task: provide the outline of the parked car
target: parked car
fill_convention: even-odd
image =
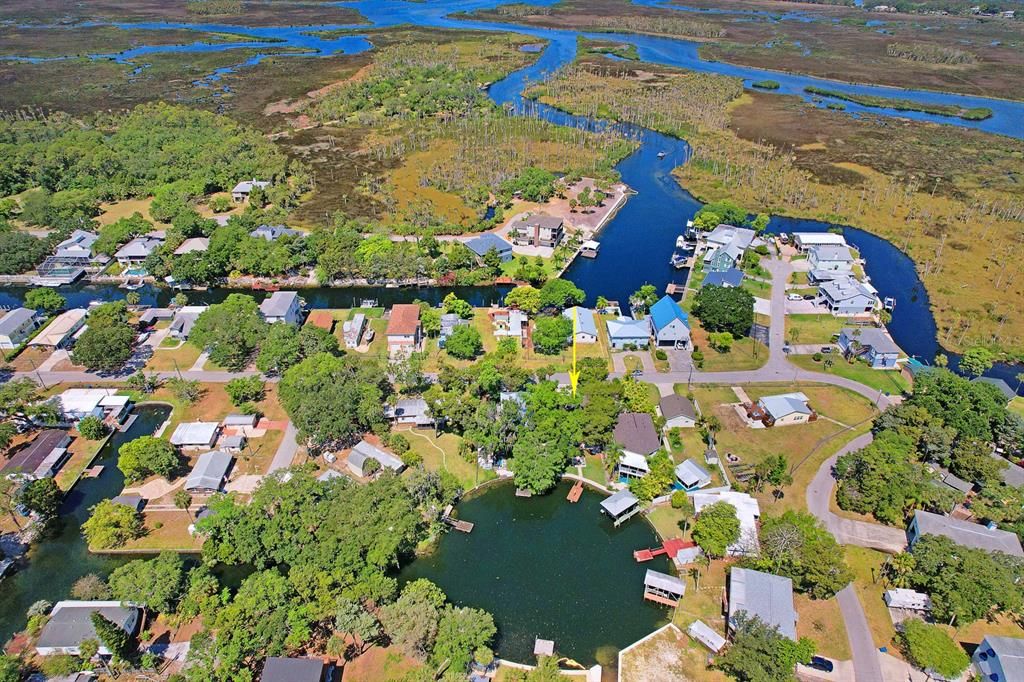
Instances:
[[[792,301],[799,301],[803,300],[803,296],[799,294],[792,293],[787,295],[787,300]]]
[[[821,353],[826,354],[831,354],[834,350],[832,346],[822,346],[820,350]]]
[[[812,294],[808,294],[803,296],[802,299],[808,301],[814,301],[816,298],[816,296]]]
[[[784,233],[780,233],[779,238],[782,243],[785,244],[789,242],[789,237],[787,233],[783,232]]]
[[[833,663],[829,659],[818,656],[813,656],[807,667],[829,673],[833,672],[834,667]]]
[[[137,343],[140,345],[146,342],[150,337],[151,333],[147,331],[140,334],[137,339]]]

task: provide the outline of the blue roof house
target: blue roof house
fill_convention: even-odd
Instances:
[[[598,332],[596,320],[593,311],[589,309],[576,306],[567,309],[561,314],[571,322],[575,319],[574,328],[575,342],[583,344],[592,344],[598,342]]]
[[[465,242],[465,246],[475,253],[479,258],[483,258],[484,255],[493,248],[498,252],[502,262],[506,262],[511,260],[513,256],[512,244],[492,233],[485,233]]]
[[[690,331],[687,314],[682,310],[678,303],[666,295],[654,304],[650,310],[650,318],[656,344],[660,346],[669,345],[679,348],[686,348],[690,342]]]

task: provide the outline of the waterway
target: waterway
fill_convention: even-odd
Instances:
[[[67,598],[72,584],[89,572],[104,576],[130,559],[92,554],[88,551],[81,529],[82,523],[88,519],[91,506],[120,494],[124,485],[123,475],[116,466],[118,449],[124,443],[144,435],[151,435],[170,415],[171,407],[162,405],[142,405],[135,408],[136,419],[126,431],[114,433],[95,458],[94,465],[103,465],[103,471],[98,477],[81,479],[66,497],[54,526],[28,552],[27,563],[0,583],[0,642],[6,642],[11,635],[25,627],[27,609],[38,600],[56,601]]]
[[[658,545],[657,534],[643,518],[635,517],[616,529],[600,511],[601,494],[587,489],[578,504],[567,503],[568,483],[548,495],[530,498],[516,498],[511,482],[487,486],[458,505],[459,518],[475,523],[472,533],[448,532],[432,553],[409,564],[400,574],[401,583],[424,577],[438,584],[454,602],[487,610],[494,615],[499,632],[495,648],[499,657],[521,662],[533,661],[534,638],[553,639],[557,652],[586,665],[613,665],[617,651],[646,635],[667,621],[667,609],[643,600],[643,579],[647,568],[669,573],[668,562],[664,557],[639,565],[633,558],[633,550]]]

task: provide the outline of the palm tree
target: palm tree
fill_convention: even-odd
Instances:
[[[690,576],[694,581],[695,585],[695,590],[699,590],[699,586],[701,574],[701,569],[696,566],[689,568],[688,572]]]
[[[174,496],[174,501],[175,507],[186,512],[192,521],[192,517],[190,512],[190,508],[193,498],[186,490],[178,490]]]
[[[900,553],[890,556],[882,566],[882,575],[895,587],[907,587],[909,576],[915,567],[916,561],[913,555],[908,552],[900,552]]]

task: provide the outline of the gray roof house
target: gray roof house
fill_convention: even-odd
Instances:
[[[123,494],[110,499],[112,503],[123,505],[135,510],[137,512],[141,512],[147,501],[139,495],[135,494]]]
[[[625,451],[644,456],[648,456],[660,449],[661,443],[658,433],[655,429],[651,415],[644,413],[625,412],[620,414],[613,432],[613,439],[620,444]]]
[[[907,531],[908,542],[911,548],[925,534],[944,536],[963,546],[991,552],[997,551],[1017,557],[1024,557],[1024,550],[1019,539],[1015,533],[917,509]]]
[[[382,468],[389,468],[396,472],[400,472],[406,467],[400,458],[375,446],[364,440],[360,440],[350,451],[347,462],[349,468],[356,476],[365,477],[365,463],[371,459],[376,460]]]
[[[259,682],[325,682],[329,677],[330,666],[320,659],[312,658],[267,657]]]
[[[397,400],[395,405],[385,405],[384,410],[384,417],[398,424],[412,424],[416,426],[428,426],[434,424],[434,419],[429,414],[428,405],[426,401],[420,398],[410,398]]]
[[[186,480],[185,489],[189,491],[200,492],[215,492],[219,491],[235,459],[231,455],[220,451],[212,451],[203,454],[198,459],[196,464]]]
[[[480,258],[482,258],[492,249],[496,250],[502,262],[506,262],[511,260],[513,256],[513,248],[512,244],[493,233],[484,233],[465,242],[465,246]]]
[[[1019,682],[1024,681],[1024,638],[1018,638],[990,635],[986,635],[975,650],[972,659],[972,664],[980,679],[987,681],[1012,682]]]
[[[573,322],[575,316],[575,339],[577,343],[590,344],[598,342],[598,331],[596,319],[593,311],[587,308],[575,306],[563,311],[562,316]]]
[[[140,611],[137,607],[117,601],[78,601],[69,600],[57,602],[54,606],[36,644],[37,653],[42,656],[59,654],[80,655],[79,645],[88,639],[99,640],[90,618],[93,612],[98,612],[130,634],[134,634],[139,622]],[[113,654],[101,642],[97,653],[108,656]]]
[[[232,190],[232,199],[236,202],[241,202],[247,199],[251,193],[253,189],[257,188],[264,189],[271,184],[267,181],[261,181],[254,179],[239,182]]]
[[[177,310],[169,327],[169,333],[172,337],[185,340],[189,337],[191,330],[199,316],[207,309],[207,306],[185,306]]]
[[[304,233],[302,231],[288,228],[282,225],[261,225],[249,233],[249,237],[260,238],[273,242],[284,236],[290,235],[293,236],[300,236]]]
[[[659,409],[666,421],[665,428],[691,428],[695,426],[698,415],[695,406],[691,400],[678,394],[671,394],[660,398]]]
[[[22,344],[36,327],[35,316],[35,311],[27,308],[19,307],[6,312],[0,319],[0,349],[13,349]]]
[[[93,260],[92,253],[92,246],[99,238],[98,234],[82,230],[76,229],[64,240],[55,247],[54,256],[67,264],[75,262],[82,265],[86,265]]]
[[[622,349],[626,346],[645,347],[650,343],[651,329],[649,320],[637,320],[621,317],[615,320],[606,320],[606,326],[611,347],[617,349]]]
[[[780,426],[810,421],[813,415],[813,411],[808,404],[809,400],[806,395],[801,392],[794,392],[784,394],[765,396],[757,401],[755,416],[760,412],[762,421],[767,425],[776,425]]]
[[[679,484],[687,491],[692,491],[705,487],[711,483],[712,477],[708,472],[691,459],[687,459],[675,467],[675,476]]]
[[[218,437],[220,429],[220,422],[185,422],[178,425],[170,438],[171,444],[183,448],[193,448],[212,447]]]
[[[812,271],[851,271],[854,259],[848,247],[844,245],[814,245],[807,250],[808,262]]]
[[[817,301],[828,308],[831,313],[836,316],[848,316],[871,311],[876,307],[877,297],[874,291],[851,277],[824,282],[819,288]]]
[[[277,291],[260,303],[260,313],[268,323],[276,323],[281,322],[294,325],[298,325],[302,318],[302,300],[295,291]]]
[[[147,258],[159,247],[164,243],[164,239],[149,235],[144,235],[131,240],[121,247],[115,254],[115,258],[123,265],[128,265],[141,263]]]
[[[837,343],[845,357],[863,357],[873,369],[894,369],[901,352],[899,347],[884,329],[870,327],[842,328]]]
[[[71,455],[66,450],[72,439],[67,431],[59,429],[46,429],[37,434],[34,440],[8,458],[0,471],[0,475],[21,474],[31,478],[36,479],[54,476]]]
[[[200,252],[208,251],[210,239],[206,237],[192,237],[184,240],[174,251],[174,255],[183,255],[187,253]]]
[[[744,612],[751,617],[757,617],[763,622],[778,629],[779,633],[792,640],[797,640],[796,629],[797,615],[794,607],[792,583],[791,579],[750,569],[732,568],[729,575],[729,587],[728,620],[730,629],[735,627],[737,613]]]

